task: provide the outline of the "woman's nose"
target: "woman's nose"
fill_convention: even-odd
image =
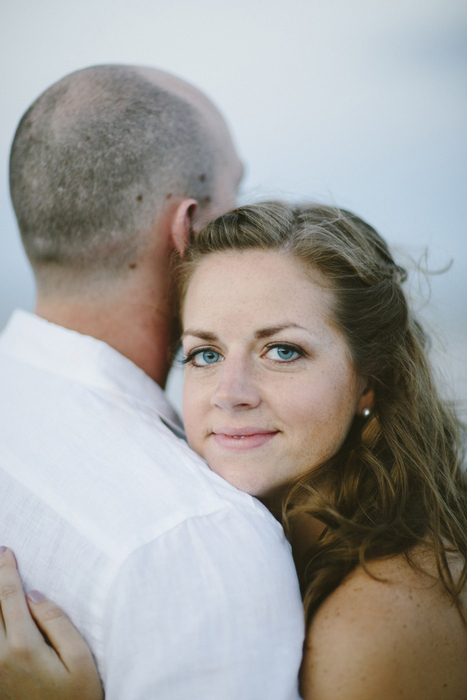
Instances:
[[[260,404],[260,393],[251,371],[246,362],[232,361],[226,359],[222,364],[218,383],[211,397],[211,405],[226,410],[238,410],[254,408]]]

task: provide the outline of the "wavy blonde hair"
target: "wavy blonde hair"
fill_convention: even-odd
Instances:
[[[403,553],[412,566],[417,566],[410,554],[417,545],[429,546],[434,555],[440,580],[463,617],[460,595],[467,579],[467,492],[461,462],[461,427],[454,413],[438,394],[426,354],[426,336],[411,311],[402,286],[407,272],[395,263],[385,242],[372,227],[350,212],[333,207],[315,205],[296,207],[282,202],[267,202],[237,209],[207,224],[191,242],[178,270],[181,306],[194,269],[205,256],[225,251],[270,250],[293,256],[307,268],[320,271],[334,291],[334,319],[345,334],[357,372],[371,382],[375,395],[375,406],[369,419],[357,416],[343,445],[334,457],[295,480],[289,487],[283,502],[282,516],[286,532],[293,517],[304,513],[324,523],[324,532],[297,566],[308,621],[321,603],[359,563],[365,568],[371,559]],[[464,564],[460,576],[454,580],[446,559],[450,551],[460,554]]]

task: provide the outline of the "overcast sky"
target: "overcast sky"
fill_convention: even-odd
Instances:
[[[326,200],[350,208],[373,224],[399,251],[403,259],[420,259],[428,247],[427,267],[437,271],[453,263],[447,273],[431,276],[430,312],[423,310],[435,332],[438,362],[460,398],[467,401],[467,2],[459,0],[203,0],[0,0],[0,126],[0,214],[0,328],[16,305],[32,309],[34,296],[32,276],[20,247],[8,193],[7,165],[12,136],[22,113],[43,90],[65,74],[88,65],[110,62],[154,65],[176,73],[205,90],[226,115],[247,168],[242,197],[244,201],[269,196]],[[412,284],[420,308],[427,296],[427,285],[419,275],[413,275]]]

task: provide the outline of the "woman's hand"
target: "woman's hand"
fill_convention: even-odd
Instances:
[[[37,592],[32,592],[25,598],[13,554],[10,550],[2,547],[0,551],[0,603],[1,607],[0,624],[0,700],[102,700],[104,693],[90,650],[76,629],[62,610]],[[50,643],[45,642],[44,635]]]

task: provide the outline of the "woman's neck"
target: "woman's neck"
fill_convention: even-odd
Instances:
[[[303,512],[297,512],[287,517],[286,532],[288,538],[290,542],[297,571],[301,570],[304,558],[306,554],[317,541],[325,528],[324,524],[315,518]],[[286,489],[283,488],[259,499],[279,522],[283,524],[283,517],[282,506]]]

